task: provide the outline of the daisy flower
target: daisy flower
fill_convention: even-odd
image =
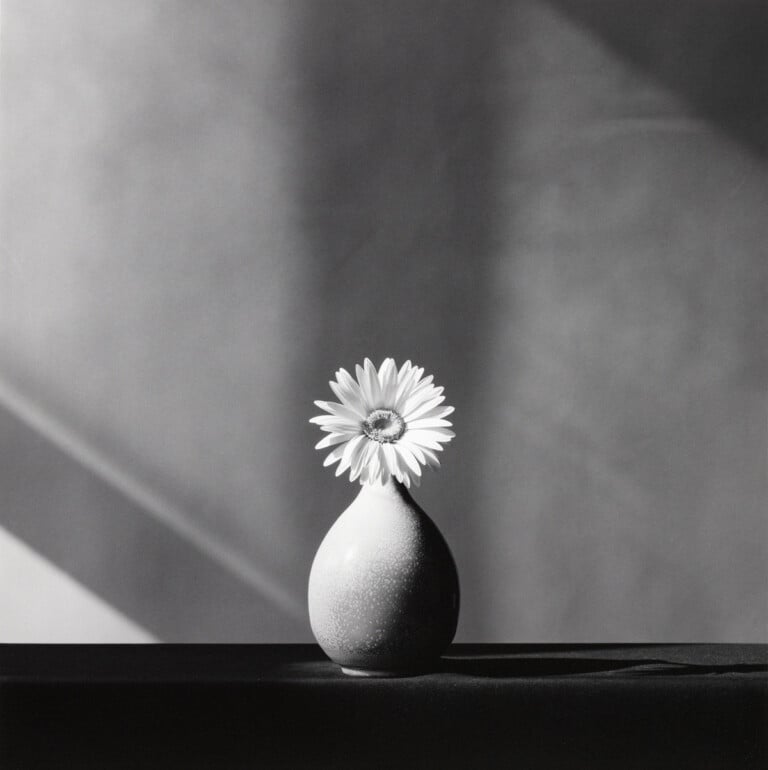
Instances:
[[[452,425],[445,418],[454,411],[453,407],[443,405],[443,387],[434,387],[432,375],[423,378],[424,370],[408,361],[398,369],[393,359],[387,357],[377,371],[370,359],[365,359],[364,366],[356,365],[356,379],[342,367],[336,374],[336,380],[328,383],[340,402],[314,401],[315,405],[328,413],[310,419],[328,434],[315,446],[318,450],[334,447],[324,460],[324,467],[339,462],[336,472],[337,477],[349,470],[351,482],[359,478],[361,483],[385,483],[392,477],[406,486],[419,485],[423,466],[437,468],[441,465],[436,454],[455,434],[448,428]]]

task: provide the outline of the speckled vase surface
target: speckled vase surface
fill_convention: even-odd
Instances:
[[[456,567],[447,544],[436,526],[414,501],[405,486],[391,479],[385,484],[363,484],[357,497],[332,526],[318,549],[310,572],[308,598],[311,627],[321,649],[348,674],[363,676],[403,676],[431,670],[454,637],[459,613],[459,585]]]

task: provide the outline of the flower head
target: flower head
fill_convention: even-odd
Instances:
[[[328,433],[314,448],[319,449],[333,448],[324,461],[325,467],[339,461],[336,471],[337,477],[349,469],[351,482],[359,477],[361,483],[386,483],[392,476],[407,486],[420,483],[422,466],[440,467],[437,453],[455,434],[448,428],[452,425],[445,418],[454,411],[453,407],[443,405],[443,388],[433,386],[433,376],[423,377],[424,369],[413,365],[408,361],[398,369],[393,359],[387,357],[377,371],[370,359],[366,359],[363,366],[356,365],[356,379],[342,367],[336,374],[336,380],[328,383],[340,402],[314,401],[316,405],[328,413],[309,420]]]

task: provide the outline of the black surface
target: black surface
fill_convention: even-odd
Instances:
[[[364,680],[346,677],[313,645],[4,646],[0,646],[0,767],[104,768],[357,767],[462,767],[765,768],[768,764],[768,647],[761,645],[455,645],[441,663],[440,671],[412,678]]]

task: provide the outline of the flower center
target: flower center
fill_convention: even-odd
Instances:
[[[403,434],[406,428],[405,423],[401,416],[394,411],[389,409],[374,409],[362,423],[362,430],[369,439],[382,443],[391,443],[397,441]]]

